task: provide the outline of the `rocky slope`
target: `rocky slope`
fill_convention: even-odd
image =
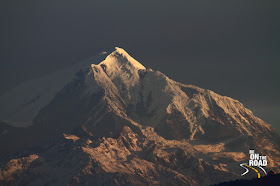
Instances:
[[[268,156],[268,168],[279,172],[280,160],[280,139],[271,126],[255,116],[239,102],[231,98],[219,95],[211,91],[173,81],[160,72],[147,69],[121,48],[117,48],[97,65],[93,64],[87,65],[91,60],[64,72],[63,80],[53,86],[52,91],[37,91],[20,97],[18,102],[14,102],[12,107],[8,108],[2,119],[16,126],[15,121],[9,119],[23,114],[29,109],[35,111],[28,115],[28,121],[32,121],[29,127],[23,129],[3,124],[0,131],[0,146],[3,150],[2,154],[30,149],[24,153],[20,153],[2,160],[0,176],[1,184],[20,184],[40,185],[44,184],[59,185],[105,185],[135,184],[140,185],[153,184],[168,185],[172,184],[187,185],[207,185],[239,178],[243,170],[238,164],[248,161],[248,149],[254,149],[259,153]],[[0,98],[0,102],[7,101],[8,95],[14,95],[22,89],[27,92],[28,86],[23,85],[15,91]],[[48,89],[46,83],[41,90]],[[104,55],[96,58],[98,62]],[[22,104],[24,101],[29,104]]]

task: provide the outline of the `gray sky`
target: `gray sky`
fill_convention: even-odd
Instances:
[[[239,100],[257,116],[272,124],[280,133],[280,81],[280,20],[280,1],[261,1],[255,0],[243,2],[238,0],[218,1],[201,1],[197,0],[187,1],[157,1],[93,1],[24,1],[2,0],[0,4],[0,19],[1,23],[0,32],[0,94],[24,81],[47,74],[83,60],[101,51],[118,45],[123,48],[146,67],[161,71],[174,80],[188,84],[193,84]]]

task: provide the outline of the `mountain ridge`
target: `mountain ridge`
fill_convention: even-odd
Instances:
[[[30,155],[23,159],[15,159],[10,161],[20,162],[24,160],[39,162],[39,164],[35,163],[35,169],[28,163],[27,169],[16,163],[22,169],[18,172],[11,172],[13,163],[6,162],[0,172],[0,180],[13,180],[14,176],[28,174],[28,179],[19,181],[20,184],[27,181],[34,183],[32,170],[40,169],[45,170],[44,166],[55,172],[63,168],[57,162],[70,162],[72,158],[82,163],[70,166],[72,178],[65,169],[63,173],[67,178],[65,183],[76,185],[95,182],[102,184],[118,184],[122,183],[131,184],[162,184],[175,183],[193,185],[206,185],[237,178],[243,171],[239,164],[247,159],[246,155],[250,149],[254,149],[261,154],[267,155],[269,163],[268,168],[279,172],[280,158],[280,137],[271,126],[255,116],[238,101],[192,85],[185,85],[170,79],[160,72],[147,69],[122,49],[117,48],[96,65],[94,64],[75,69],[76,73],[69,73],[72,78],[58,91],[46,105],[41,107],[33,120],[33,125],[25,129],[9,129],[4,135],[0,136],[0,147],[4,149],[10,142],[13,149],[6,150],[6,152],[19,151],[45,143],[47,148],[31,150]],[[60,151],[60,147],[74,156],[63,158],[64,151]],[[61,184],[53,174],[54,183]],[[51,181],[46,178],[40,183],[47,183]],[[201,174],[204,175],[204,179],[197,176]],[[52,154],[53,158],[49,159],[48,154]],[[82,160],[75,153],[81,154]],[[50,138],[57,143],[49,142]],[[167,173],[174,176],[169,176],[165,177]],[[211,172],[218,177],[213,176]]]

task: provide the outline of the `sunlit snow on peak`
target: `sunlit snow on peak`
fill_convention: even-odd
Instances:
[[[129,65],[133,66],[136,69],[147,69],[144,66],[132,57],[123,49],[118,47],[115,47],[115,50],[109,55],[108,55],[104,61],[100,63],[108,66],[114,66],[119,65],[117,66]],[[118,63],[120,64],[115,64]]]

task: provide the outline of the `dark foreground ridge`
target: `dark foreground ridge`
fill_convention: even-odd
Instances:
[[[234,185],[243,186],[279,186],[280,180],[280,174],[269,174],[269,175],[259,178],[255,178],[251,180],[243,180],[245,179],[231,181],[227,182],[225,182],[218,184],[212,186],[236,186]]]

